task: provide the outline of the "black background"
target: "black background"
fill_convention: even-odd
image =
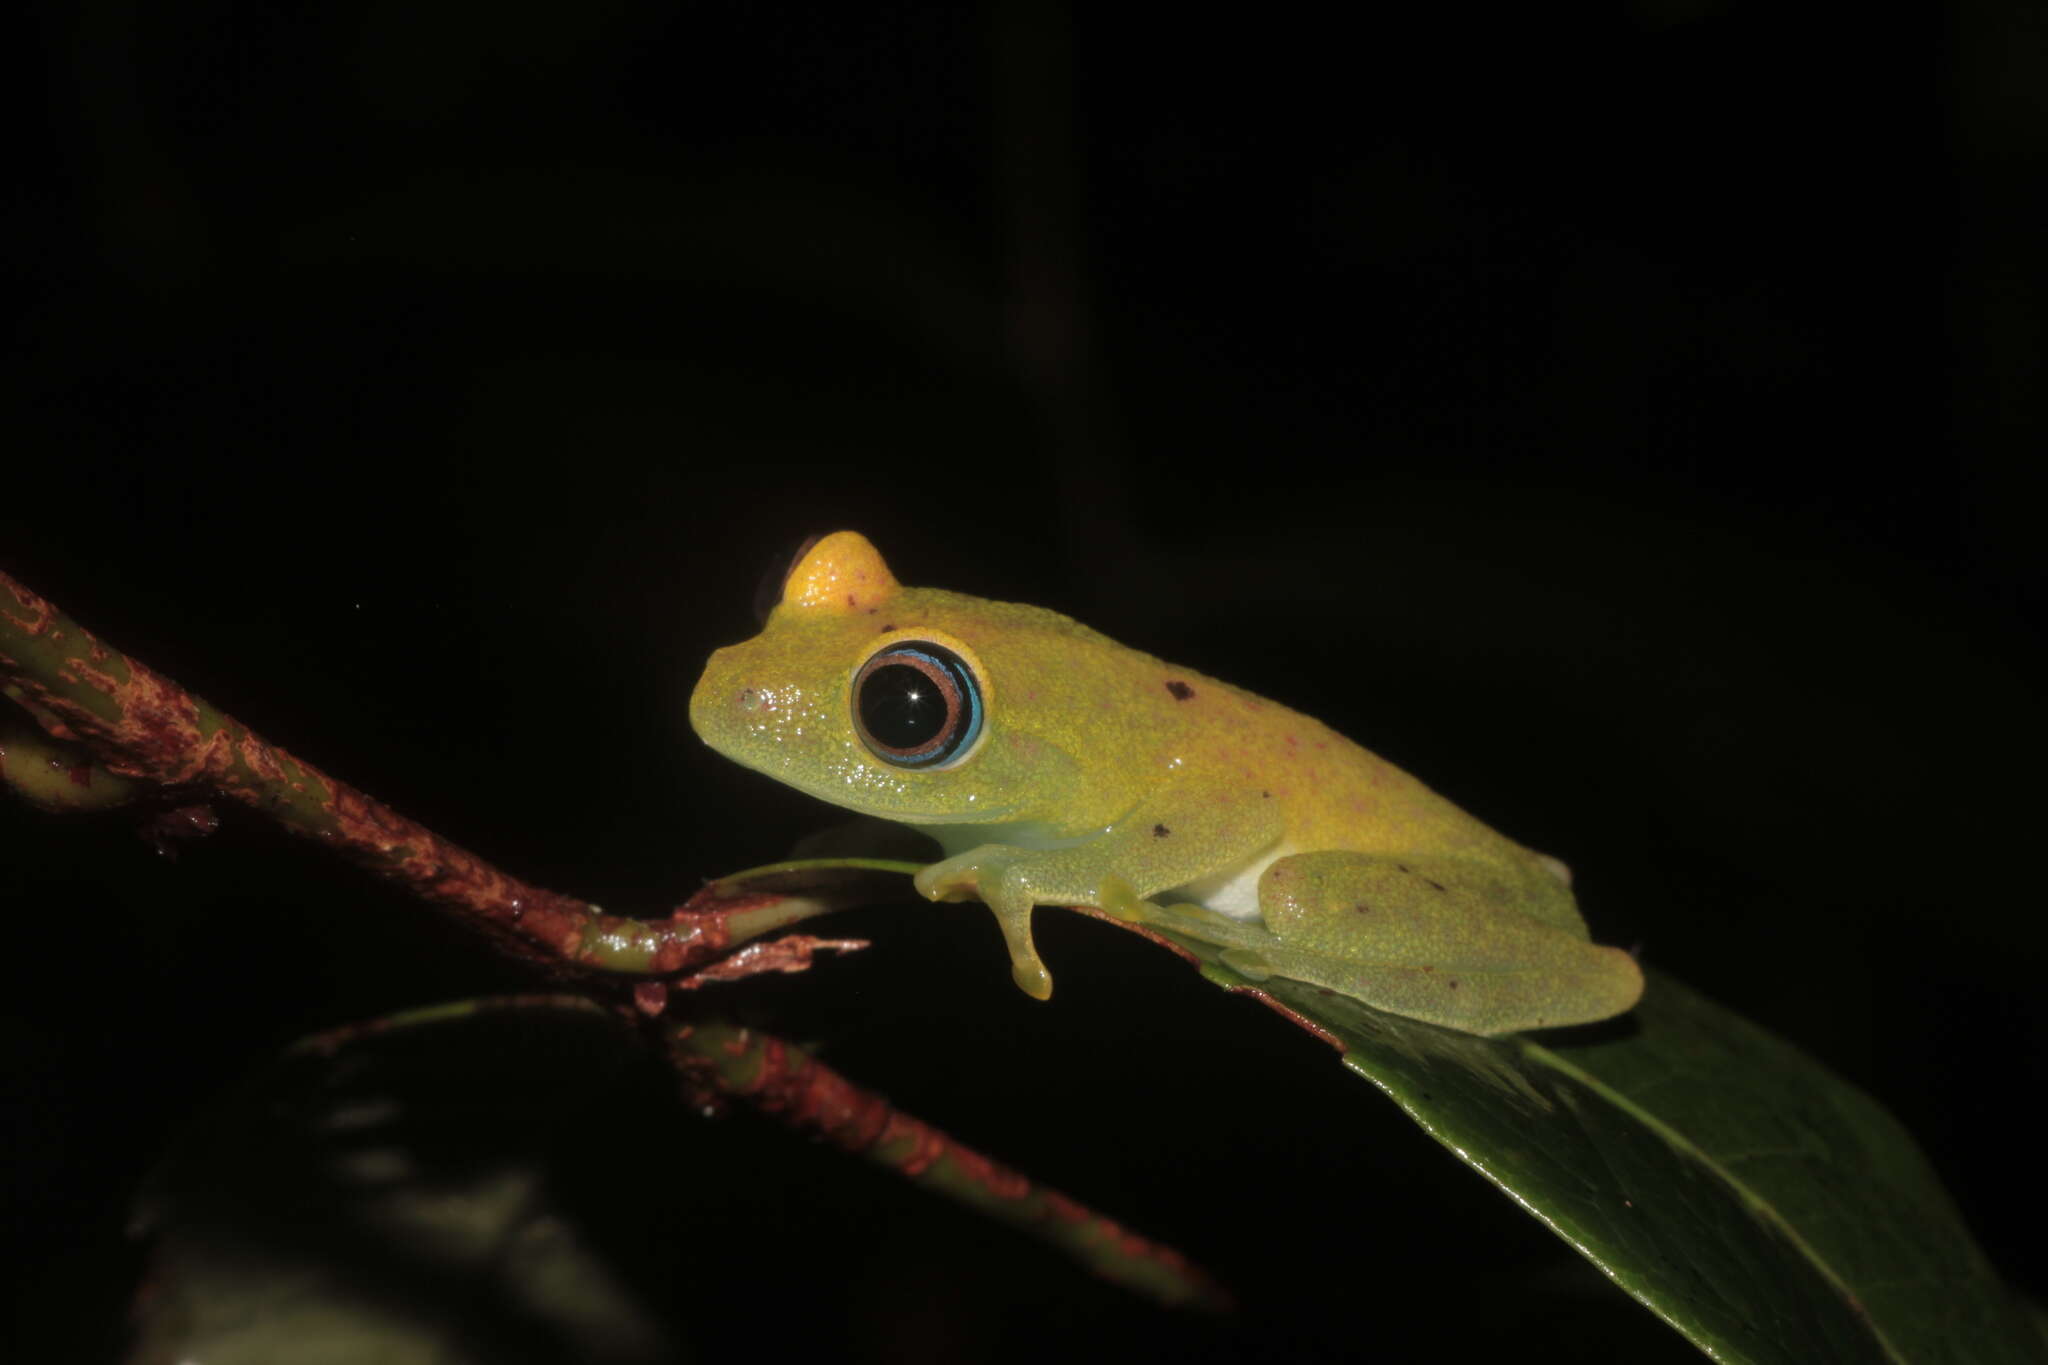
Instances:
[[[0,566],[276,741],[530,879],[625,909],[660,910],[709,875],[770,859],[826,812],[716,759],[688,734],[682,703],[707,651],[750,633],[755,579],[806,533],[862,528],[904,581],[1041,604],[1327,719],[1525,842],[1572,862],[1594,931],[1771,1026],[1877,1093],[1921,1135],[1995,1260],[2037,1291],[2043,1189],[2023,1111],[2039,1085],[2042,474],[2048,37],[2019,0],[1885,10],[1668,0],[1553,6],[1383,7],[1339,27],[1313,9],[1082,13],[1031,3],[812,11],[748,4],[196,4],[41,4],[7,45],[9,350],[0,385]],[[1531,1351],[1632,1360],[1687,1353],[1305,1037],[1124,934],[1068,916],[1041,916],[1055,1001],[1022,999],[980,911],[907,905],[848,918],[876,948],[794,980],[731,987],[723,1001],[963,1137],[1184,1248],[1240,1289],[1248,1313],[1228,1328],[1154,1315],[988,1226],[751,1119],[712,1125],[644,1103],[608,1142],[635,1207],[662,1174],[639,1254],[706,1355],[781,1345],[864,1358]],[[38,1347],[109,1350],[136,1265],[120,1228],[137,1181],[179,1123],[306,1030],[527,980],[362,876],[242,819],[167,862],[116,820],[72,822],[2,807],[10,1235],[32,1264],[17,1322]]]

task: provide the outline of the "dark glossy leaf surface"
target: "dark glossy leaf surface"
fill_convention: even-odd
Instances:
[[[1715,1359],[1761,1362],[2036,1362],[2044,1359],[2038,1335],[1985,1260],[1908,1132],[1875,1102],[1803,1053],[1668,977],[1653,974],[1643,1003],[1628,1019],[1577,1030],[1487,1040],[1397,1018],[1299,983],[1267,981],[1270,994],[1342,1039],[1348,1066],[1380,1087],[1426,1130]],[[1220,965],[1203,968],[1220,985],[1246,984]]]

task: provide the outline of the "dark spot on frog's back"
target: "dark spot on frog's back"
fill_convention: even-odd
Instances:
[[[1447,890],[1442,884],[1426,876],[1422,876],[1421,880],[1435,891],[1442,893]],[[1396,863],[1397,869],[1404,874],[1413,876],[1421,874],[1414,873],[1412,869],[1406,865]]]
[[[1169,679],[1165,683],[1166,690],[1178,701],[1187,701],[1193,698],[1194,690],[1186,682],[1176,679]]]
[[[878,633],[887,633],[896,629],[895,623],[888,623],[881,626]]]
[[[1156,838],[1164,838],[1170,836],[1170,830],[1164,824],[1155,824],[1152,829],[1152,835]]]

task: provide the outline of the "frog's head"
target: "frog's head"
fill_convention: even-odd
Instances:
[[[1000,691],[1005,643],[1035,611],[935,590],[903,588],[865,537],[844,530],[815,540],[797,553],[755,639],[714,652],[690,699],[690,723],[703,740],[725,756],[801,790],[862,814],[913,824],[988,824],[1047,819],[1074,760],[1027,725],[1006,724]]]

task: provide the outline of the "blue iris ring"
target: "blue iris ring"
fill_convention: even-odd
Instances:
[[[891,765],[909,769],[934,769],[967,752],[980,732],[985,717],[980,686],[971,668],[955,652],[927,640],[905,640],[892,643],[872,657],[855,676],[851,699],[856,730],[870,751]]]

